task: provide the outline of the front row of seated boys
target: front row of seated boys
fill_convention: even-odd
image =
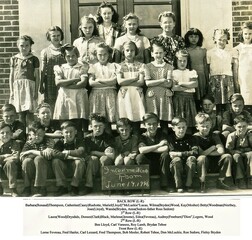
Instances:
[[[252,188],[252,135],[248,129],[248,120],[241,114],[234,119],[235,132],[228,135],[225,149],[219,133],[211,131],[212,121],[209,115],[205,113],[199,113],[196,117],[196,127],[198,132],[192,136],[187,134],[187,123],[185,119],[176,116],[171,123],[173,134],[163,135],[159,127],[159,118],[153,113],[146,113],[143,120],[146,130],[139,138],[132,133],[131,121],[124,118],[117,120],[117,130],[120,135],[115,138],[106,133],[106,118],[95,113],[90,116],[91,133],[83,139],[78,139],[76,127],[73,122],[69,121],[61,123],[62,138],[56,141],[45,134],[45,128],[40,121],[35,121],[28,127],[28,138],[21,151],[19,142],[13,139],[13,131],[11,125],[4,122],[0,122],[0,164],[8,179],[12,197],[19,195],[16,189],[16,184],[18,168],[21,162],[24,185],[22,196],[31,196],[33,191],[34,196],[47,196],[46,184],[48,165],[51,165],[55,176],[58,189],[55,195],[59,196],[68,193],[67,177],[72,175],[70,192],[72,196],[89,194],[92,190],[94,185],[94,180],[100,173],[101,166],[110,165],[150,164],[150,174],[160,174],[160,186],[164,191],[181,193],[184,191],[193,192],[195,188],[194,181],[198,179],[200,192],[206,192],[206,175],[210,165],[219,171],[217,182],[217,188],[231,190],[237,187],[241,189]],[[0,182],[0,195],[4,193]]]

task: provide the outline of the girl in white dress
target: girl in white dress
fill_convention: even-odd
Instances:
[[[144,78],[145,64],[135,61],[135,57],[138,51],[136,44],[132,41],[128,41],[123,44],[123,53],[125,57],[125,61],[120,64],[119,72],[117,75],[117,79],[118,83],[121,87],[118,93],[118,110],[119,118],[127,118],[132,121],[133,133],[139,133],[140,129],[140,125],[142,118],[145,114],[144,97],[143,90],[142,88],[144,84]]]
[[[56,101],[53,119],[64,120],[62,121],[69,120],[74,121],[77,127],[78,125],[78,132],[82,132],[82,123],[84,132],[87,132],[88,128],[89,108],[88,100],[88,96],[86,88],[88,77],[87,73],[88,69],[88,65],[83,65],[78,62],[79,53],[77,48],[72,46],[66,45],[68,46],[62,47],[62,51],[66,59],[67,63],[60,66],[56,65],[54,68],[55,78],[55,83],[57,87],[59,87],[57,99]]]
[[[238,78],[240,86],[240,90],[242,95],[244,99],[245,105],[252,105],[252,83],[251,79],[252,73],[252,22],[245,22],[242,27],[240,34],[239,32],[239,36],[241,43],[237,46],[235,48],[236,51],[237,49],[239,65],[238,70]],[[252,109],[247,109],[250,110]]]

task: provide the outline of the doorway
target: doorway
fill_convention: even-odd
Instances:
[[[134,12],[140,19],[140,26],[141,31],[146,37],[151,38],[161,33],[161,29],[158,22],[158,16],[161,12],[166,11],[173,11],[176,16],[176,34],[181,35],[181,28],[180,5],[180,0],[150,0],[152,1],[144,0],[110,0],[110,2],[119,14],[119,24],[122,24],[122,17],[130,12]],[[98,7],[104,0],[70,0],[71,26],[71,41],[73,42],[78,36],[78,29],[79,21],[82,16],[91,14],[95,15]]]

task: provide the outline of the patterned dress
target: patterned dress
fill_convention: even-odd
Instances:
[[[83,88],[77,89],[72,89],[64,87],[60,87],[58,92],[58,96],[56,101],[53,119],[63,119],[61,120],[77,119],[81,118],[85,119],[89,119],[89,109],[87,89]],[[59,72],[59,66],[55,66],[54,69],[58,68],[55,72],[55,77],[59,77],[63,76],[66,79],[80,78],[82,74],[86,73],[87,69],[82,65],[78,63],[76,65],[72,66],[66,63],[60,67],[61,72]]]
[[[90,108],[90,113],[97,113],[101,114],[107,118],[108,122],[115,122],[116,120],[117,113],[116,108],[117,110],[116,97],[117,99],[116,85],[114,86],[108,86],[100,88],[98,87],[93,87],[91,91],[89,96]],[[114,74],[116,77],[116,73],[119,67],[118,64],[114,63],[107,63],[107,65],[101,65],[98,61],[96,64],[90,65],[90,67],[88,73],[95,76],[96,79],[108,79],[112,77]]]
[[[145,97],[146,101],[146,106],[147,112],[152,112],[158,115],[160,120],[165,121],[171,121],[173,117],[173,110],[172,97],[173,93],[172,93],[171,89],[161,86],[154,86],[152,87],[148,87],[146,93]],[[147,79],[145,80],[154,81],[158,79],[165,78],[172,72],[173,67],[165,62],[159,66],[157,65],[153,62],[147,64],[147,73],[145,77]]]
[[[58,89],[55,84],[55,78],[54,71],[53,69],[55,65],[59,65],[59,66],[65,63],[66,61],[60,51],[60,48],[55,48],[51,43],[51,45],[41,51],[41,70],[42,68],[41,75],[41,83],[44,83],[45,92],[44,95],[44,101],[50,105],[53,113],[54,107],[57,97],[58,93]]]
[[[35,89],[35,85],[36,85],[35,81],[34,70],[39,68],[39,59],[35,56],[31,54],[25,57],[24,57],[19,54],[13,56],[10,61],[10,65],[14,72],[13,91],[14,99],[10,99],[10,103],[14,105],[18,113],[20,112],[27,111],[34,112],[36,108],[37,104],[37,103],[34,99]]]
[[[185,47],[184,39],[181,36],[175,35],[171,37],[167,36],[165,36],[162,34],[161,34],[151,39],[151,41],[149,42],[157,41],[161,42],[165,47],[165,53],[164,60],[171,65],[173,65],[174,60],[176,52],[181,49],[184,49]]]
[[[134,122],[139,121],[141,121],[145,113],[145,103],[143,91],[142,87],[130,86],[121,86],[119,91],[118,92],[118,113],[120,118],[127,118],[132,121]],[[145,69],[144,64],[139,62],[130,63],[122,62],[120,68],[120,74],[121,72],[123,78],[128,78],[138,76],[140,71],[144,71]]]

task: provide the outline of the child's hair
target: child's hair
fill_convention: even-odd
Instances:
[[[161,22],[162,17],[168,17],[172,18],[175,23],[176,21],[176,17],[174,13],[170,11],[163,11],[165,12],[161,12],[158,17],[158,21]]]
[[[211,117],[207,114],[205,113],[198,113],[195,117],[195,119],[196,125],[201,124],[208,122],[212,123]]]
[[[46,37],[48,41],[52,41],[51,40],[50,32],[55,31],[59,31],[61,35],[61,42],[64,38],[64,34],[61,28],[57,26],[52,26],[47,30],[46,35]]]
[[[66,51],[71,51],[69,52],[73,51],[74,51],[74,52],[78,58],[80,56],[79,52],[77,48],[77,47],[71,45],[67,43],[68,44],[65,44],[60,48],[62,55],[63,53],[64,59],[66,55]]]
[[[132,122],[127,118],[120,118],[116,123],[117,130],[119,127],[125,126],[129,126],[132,127]]]
[[[89,118],[90,124],[93,120],[99,122],[106,124],[107,122],[107,118],[106,120],[105,116],[102,115],[97,113],[92,113]]]
[[[34,43],[33,39],[29,36],[27,35],[23,35],[21,36],[17,39],[17,43],[18,45],[20,40],[28,41],[30,43],[31,47]]]
[[[199,29],[195,28],[190,28],[187,32],[184,37],[185,41],[185,46],[188,47],[190,46],[189,36],[193,35],[197,35],[199,38],[198,43],[197,41],[197,46],[200,46],[201,47],[203,43],[203,38],[204,40],[202,32]]]
[[[187,50],[183,49],[179,50],[178,50],[175,55],[173,65],[175,69],[178,69],[177,62],[178,58],[181,57],[186,57],[187,59],[187,64],[186,68],[190,70],[191,70],[191,63],[190,56]]]
[[[8,112],[12,111],[16,113],[16,109],[14,105],[7,103],[8,104],[4,104],[2,108],[2,112],[5,113],[3,112]]]
[[[85,37],[85,35],[82,30],[81,27],[83,22],[86,21],[88,23],[89,23],[93,24],[94,28],[92,35],[93,36],[98,36],[99,34],[96,23],[95,17],[91,15],[86,16],[85,14],[80,20],[79,29],[78,27],[79,31],[79,36],[81,37]]]
[[[105,1],[101,3],[97,10],[97,24],[99,24],[103,23],[103,18],[101,16],[101,9],[104,8],[109,8],[111,9],[113,14],[112,17],[111,21],[114,23],[117,23],[119,19],[119,15],[116,11],[111,3],[107,2],[105,2]]]
[[[138,55],[139,51],[139,50],[136,45],[133,41],[128,41],[124,42],[122,46],[122,51],[124,55],[125,46],[131,45],[134,46],[135,50],[135,55]]]
[[[42,102],[44,103],[39,104],[37,108],[36,109],[36,113],[40,113],[39,112],[41,108],[46,108],[50,109],[51,112],[51,107],[48,103]]]
[[[133,19],[136,19],[138,21],[138,26],[139,25],[139,18],[137,15],[131,12],[130,13],[123,17],[123,25],[122,25],[124,33],[128,32],[127,31],[127,29],[125,27],[126,21]],[[138,27],[136,30],[136,34],[137,34],[139,35],[141,31],[139,27],[139,26]]]
[[[153,46],[156,45],[156,46],[161,47],[165,52],[166,49],[163,43],[157,39],[154,39],[149,42],[151,42],[150,51],[153,52]]]
[[[242,115],[239,115],[235,117],[234,120],[234,125],[235,125],[242,122],[246,122],[248,125],[249,121],[248,118],[246,116]]]
[[[109,54],[111,56],[113,52],[113,49],[108,45],[104,42],[101,42],[97,44],[94,52],[95,56],[97,53],[97,49],[100,48],[105,49]]]
[[[185,123],[187,126],[187,122],[185,118],[179,117],[174,117],[171,122],[171,124],[173,127],[178,125],[180,123]]]
[[[215,100],[213,96],[208,94],[204,95],[201,99],[201,105],[203,105],[203,101],[206,100],[208,100],[212,102],[213,103],[215,103]]]
[[[66,121],[62,123],[60,127],[61,127],[61,130],[63,130],[69,127],[72,127],[76,129],[76,124],[74,122],[70,121]]]
[[[6,127],[9,127],[12,133],[12,129],[10,125],[5,123],[6,122],[1,121],[3,122],[0,122],[0,130],[1,130]]]
[[[152,119],[156,119],[157,122],[159,122],[159,118],[155,113],[149,112],[151,113],[146,113],[142,118],[143,122],[145,123],[147,120]]]
[[[227,42],[226,42],[228,45],[228,40],[230,40],[230,36],[229,29],[215,29],[213,35],[214,44],[215,42],[216,44],[215,39],[215,35],[217,34],[226,35],[227,37]]]
[[[243,105],[244,103],[244,99],[242,95],[238,93],[234,93],[236,94],[231,95],[229,99],[229,102],[232,103],[238,100],[239,100],[243,101]]]
[[[246,21],[248,22],[244,22],[242,25],[241,29],[238,34],[238,39],[240,42],[244,42],[243,35],[243,31],[244,29],[248,29],[252,30],[252,22],[250,21]]]
[[[45,131],[45,127],[39,122],[41,121],[33,121],[28,127],[28,132],[31,131],[35,133],[37,130],[42,129],[44,131]]]

